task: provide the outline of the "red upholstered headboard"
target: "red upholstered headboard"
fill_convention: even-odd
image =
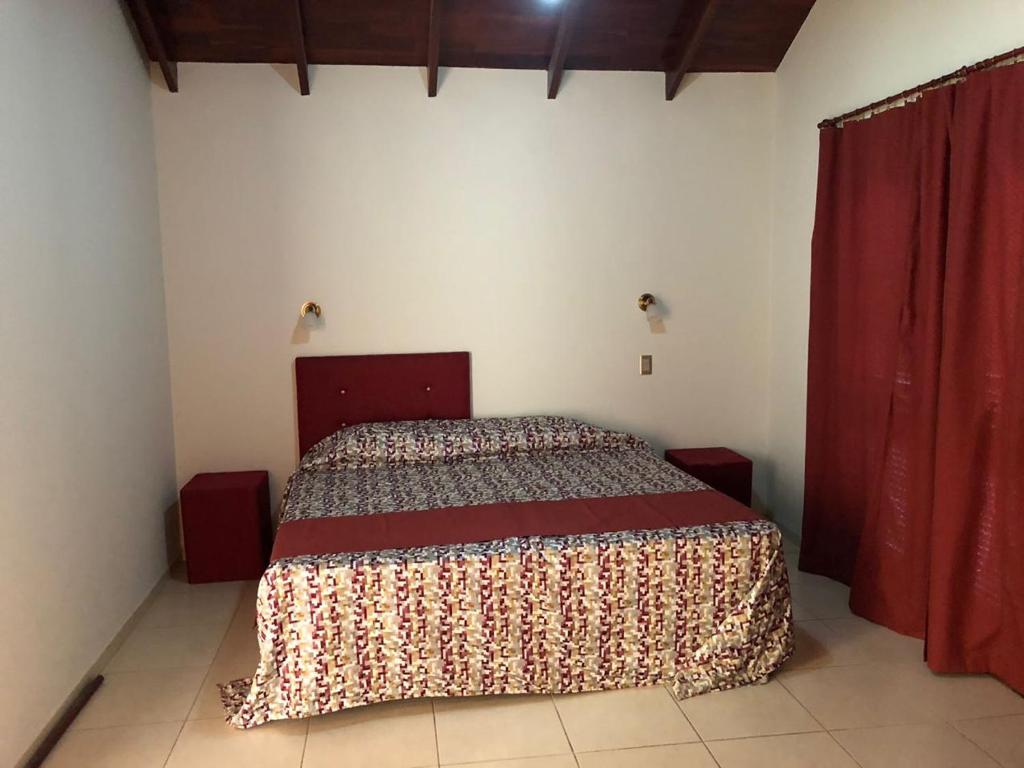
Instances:
[[[315,357],[297,357],[295,363],[300,456],[320,440],[345,426],[369,422],[429,419],[457,419],[471,417],[470,357],[468,352]]]

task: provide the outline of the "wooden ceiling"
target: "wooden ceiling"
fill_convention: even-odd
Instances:
[[[673,98],[684,75],[690,72],[775,71],[815,0],[126,0],[150,59],[159,63],[171,91],[178,90],[176,62],[241,62],[294,63],[298,67],[301,91],[309,93],[308,64],[341,64],[427,66],[429,95],[437,94],[437,67],[474,67],[548,70],[548,98],[556,97],[563,70],[642,70],[666,73],[666,98]]]

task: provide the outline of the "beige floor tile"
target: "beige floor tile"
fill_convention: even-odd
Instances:
[[[302,768],[335,768],[340,765],[350,768],[425,768],[437,765],[433,709],[430,701],[407,701],[372,705],[311,719]]]
[[[188,583],[185,561],[180,561],[171,567],[167,583],[172,587],[183,591],[206,590],[213,591],[240,588],[243,595],[251,594],[253,602],[261,579],[241,580],[224,582]]]
[[[259,660],[259,645],[258,636],[255,628],[247,623],[236,620],[229,628],[220,645],[214,658],[213,665],[238,671],[239,674],[249,675],[254,671]]]
[[[801,608],[800,620],[807,618],[827,619],[848,617],[852,615],[849,609],[849,588],[840,583],[824,577],[801,572],[791,575],[790,583],[793,602]]]
[[[204,680],[198,697],[188,717],[189,720],[219,718],[224,716],[218,685],[242,678],[253,677],[259,661],[259,651],[257,633],[248,620],[240,621],[236,617],[220,646]]]
[[[249,632],[255,634],[257,629],[255,604],[242,603],[233,618],[229,629],[234,632]]]
[[[238,602],[238,607],[234,619],[235,622],[239,622],[251,626],[255,626],[256,609],[259,581],[250,581],[242,582],[241,590]]]
[[[1005,768],[1024,768],[1024,714],[1015,716],[975,719],[956,722],[952,725],[973,742],[994,758]]]
[[[162,768],[181,729],[181,723],[172,722],[154,724],[71,731],[65,733],[45,762],[43,768]]]
[[[801,622],[815,620],[816,618],[810,611],[803,606],[793,597],[791,604],[792,604],[792,612],[794,621]]]
[[[199,585],[183,585],[174,581],[168,581],[141,618],[138,626],[148,628],[159,628],[213,624],[228,625],[238,608],[244,582],[234,582]]]
[[[255,667],[243,672],[238,672],[229,668],[223,668],[215,665],[210,668],[205,677],[197,697],[187,716],[187,720],[216,719],[224,720],[225,713],[220,696],[219,684],[231,682],[238,679],[252,676]]]
[[[823,620],[797,620],[794,625],[794,639],[795,649],[793,655],[782,668],[788,671],[841,665],[835,654],[835,647],[841,641]]]
[[[677,706],[672,696],[665,687],[658,687],[615,690],[557,696],[555,702],[572,746],[576,752],[586,752],[683,743],[697,741],[698,737]]]
[[[185,724],[166,764],[167,768],[300,768],[309,720],[274,722],[248,730],[238,730],[222,721],[200,720]]]
[[[712,742],[708,747],[721,768],[857,768],[856,762],[826,733],[774,736],[726,741]]]
[[[580,768],[716,768],[716,764],[705,746],[700,744],[685,744],[587,753],[578,754]]]
[[[192,667],[206,668],[210,665],[225,633],[226,627],[222,625],[190,626],[158,628],[137,627],[129,636],[107,666],[106,672]]]
[[[852,728],[929,721],[932,717],[930,709],[920,697],[924,689],[920,681],[913,675],[900,675],[901,667],[884,665],[860,665],[806,670],[780,673],[776,679],[827,728]]]
[[[923,644],[920,640],[904,636],[856,616],[850,616],[845,618],[795,622],[795,653],[784,668],[789,671],[801,669],[871,663],[921,663],[923,658]]]
[[[577,768],[576,759],[570,754],[562,755],[506,760],[481,762],[460,765],[459,768]],[[447,768],[443,764],[441,768]]]
[[[731,690],[709,693],[679,701],[680,708],[704,741],[747,737],[818,731],[823,730],[821,726],[793,696],[775,680],[764,685],[751,685]]]
[[[984,675],[938,675],[933,673],[923,664],[903,665],[903,669],[925,682],[923,696],[933,710],[933,719],[947,721],[1014,714],[1024,714],[1024,699],[994,678]]]
[[[239,594],[241,590],[246,589],[249,585],[257,583],[256,581],[231,581],[225,582],[189,583],[183,572],[180,576],[173,575],[166,581],[165,586],[168,591],[176,591],[182,593],[228,593]]]
[[[211,669],[203,680],[201,688],[197,697],[187,716],[188,721],[211,719],[224,719],[225,713],[221,700],[218,684],[231,682],[231,677],[217,673]]]
[[[553,702],[546,696],[504,696],[435,700],[434,705],[439,756],[442,764],[495,760],[548,755],[565,754],[571,751]]]
[[[835,640],[828,643],[830,651],[835,657],[838,663],[923,663],[924,645],[923,641],[896,633],[882,626],[856,616],[851,616],[846,618],[823,620],[827,627],[832,630]]]
[[[993,679],[981,676],[941,676],[932,674],[923,664],[866,664],[853,666],[781,672],[777,678],[827,729],[852,728],[958,720],[974,716],[991,716],[1024,713],[1024,700]]]
[[[180,722],[185,719],[198,693],[204,674],[203,669],[177,669],[106,674],[103,684],[71,725],[71,730],[168,722]]]
[[[918,725],[835,731],[832,735],[863,768],[918,768],[923,765],[932,768],[998,768],[998,764],[950,726],[943,724]]]

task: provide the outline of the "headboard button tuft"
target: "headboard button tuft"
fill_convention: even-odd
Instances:
[[[428,385],[425,387],[425,391],[429,392],[431,391],[431,387],[432,386]]]
[[[340,392],[340,394],[344,395],[347,394],[347,390],[345,389],[341,389]]]

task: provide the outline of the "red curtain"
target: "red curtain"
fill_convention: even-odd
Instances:
[[[952,94],[948,89],[930,92],[918,102],[842,128],[825,128],[821,137],[817,218],[813,242],[805,499],[801,568],[852,584],[857,612],[909,634],[923,634],[928,585],[929,522],[931,511],[941,305],[948,191],[949,127],[952,114]]]
[[[957,87],[952,133],[952,164],[937,443],[934,520],[931,533],[932,562],[927,619],[927,658],[936,671],[991,672],[1024,693],[1024,376],[1024,152],[1024,66],[1018,64],[974,74]]]
[[[1024,470],[1021,412],[1024,389],[1022,313],[1017,311],[1024,253],[1024,181],[1022,174],[1024,115],[1024,67],[1014,66],[973,74],[962,84],[927,92],[915,102],[868,119],[822,130],[816,222],[812,250],[806,477],[801,568],[850,583],[853,611],[903,633],[925,638],[929,664],[938,671],[992,671],[1023,691],[1024,640],[1024,554],[1020,478]]]

